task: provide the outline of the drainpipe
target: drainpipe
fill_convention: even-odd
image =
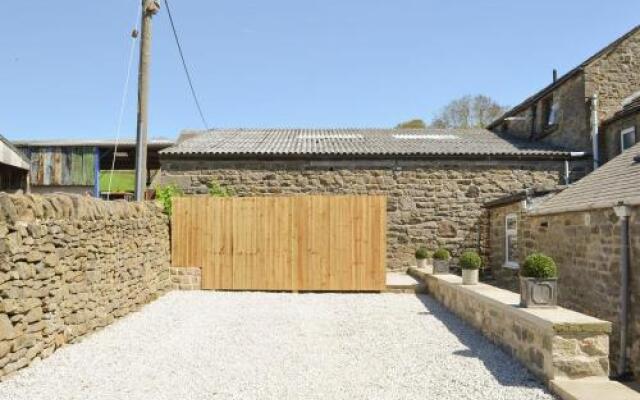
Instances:
[[[570,183],[570,165],[569,160],[565,160],[564,165],[564,183],[565,185],[569,185]]]
[[[620,296],[620,301],[621,305],[620,312],[620,348],[617,371],[619,377],[624,376],[626,369],[626,353],[627,341],[628,319],[629,291],[629,274],[630,264],[629,235],[629,220],[631,209],[621,203],[613,208],[616,214],[620,219],[621,225],[620,246],[621,244],[620,267],[620,285],[621,289]]]
[[[599,165],[599,131],[598,108],[598,97],[595,93],[591,98],[591,136],[592,142],[593,164],[593,170],[597,169]]]

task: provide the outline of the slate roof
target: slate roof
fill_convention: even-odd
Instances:
[[[638,143],[573,185],[546,201],[538,205],[531,213],[538,214],[552,214],[564,212],[613,207],[621,202],[627,205],[640,205],[640,143]]]
[[[574,76],[583,71],[585,67],[586,67],[594,61],[608,54],[614,50],[623,42],[631,36],[640,31],[640,25],[637,25],[629,31],[593,55],[576,67],[560,77],[554,82],[527,98],[519,104],[515,106],[487,126],[488,129],[492,129],[504,121],[505,118],[510,117],[529,107],[532,103],[536,102],[548,94]]]
[[[564,159],[572,157],[572,152],[545,144],[514,139],[483,129],[427,129],[220,129],[205,131],[184,131],[175,146],[160,151],[161,156],[178,157],[194,157],[221,158],[258,156],[263,157],[331,157],[350,156],[355,157],[414,156],[431,156],[438,157],[475,156],[560,158]]]

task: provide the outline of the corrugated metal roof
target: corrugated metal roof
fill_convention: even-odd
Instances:
[[[620,203],[631,205],[640,204],[640,162],[633,159],[640,156],[640,142],[607,163],[578,182],[555,196],[535,207],[532,213],[537,214],[553,214],[557,213],[611,207]]]
[[[410,156],[531,156],[570,158],[570,151],[545,144],[514,139],[494,133],[484,129],[429,129],[220,129],[205,131],[185,131],[176,145],[160,151],[160,155],[189,156],[205,155],[222,157],[250,155],[255,156]]]

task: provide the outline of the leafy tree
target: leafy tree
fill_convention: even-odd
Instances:
[[[487,96],[481,95],[466,95],[447,104],[435,117],[432,121],[430,126],[434,128],[480,128],[484,127],[502,115],[507,109],[507,107],[499,105],[496,101]]]
[[[425,122],[421,119],[413,119],[403,122],[402,122],[396,126],[396,129],[422,129],[426,128],[426,126]]]

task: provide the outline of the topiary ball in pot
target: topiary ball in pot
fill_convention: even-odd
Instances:
[[[520,270],[520,280],[521,306],[532,308],[537,307],[555,307],[557,303],[557,266],[552,258],[541,253],[537,252],[527,256]]]
[[[433,256],[434,274],[449,274],[449,264],[450,254],[448,250],[443,248],[439,248],[434,252]]]
[[[479,269],[482,265],[482,260],[480,256],[476,252],[472,251],[466,251],[461,255],[459,260],[459,264],[462,270],[463,285],[473,285],[478,284],[479,280]]]
[[[421,269],[425,269],[426,268],[428,264],[428,260],[430,257],[430,253],[426,247],[424,246],[420,246],[415,252],[416,263],[417,267]]]

